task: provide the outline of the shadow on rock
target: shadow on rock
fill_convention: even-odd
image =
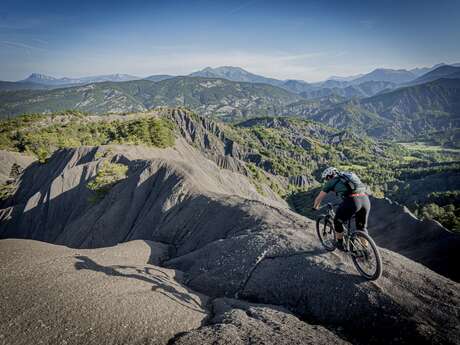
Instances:
[[[104,266],[97,263],[93,260],[86,256],[75,256],[79,261],[75,263],[75,268],[78,270],[91,270],[103,273],[109,276],[122,277],[132,279],[137,279],[152,284],[151,290],[161,294],[181,305],[193,311],[202,312],[202,302],[197,298],[192,298],[189,294],[179,291],[176,287],[183,286],[175,282],[166,272],[154,267],[145,267],[141,268],[134,266],[115,265],[109,266]],[[127,271],[126,273],[122,271]]]

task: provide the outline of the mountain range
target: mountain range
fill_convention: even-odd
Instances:
[[[350,83],[355,84],[359,84],[363,82],[372,81],[382,81],[396,83],[398,84],[410,81],[416,78],[417,75],[409,71],[402,69],[398,70],[390,69],[386,69],[380,68],[382,69],[376,69],[371,72],[367,74],[357,78],[350,81]]]
[[[428,67],[416,68],[409,70],[409,71],[413,73],[419,77],[425,74],[442,66],[446,66],[447,65],[451,66],[460,67],[460,63],[448,63],[450,64],[442,63],[438,63],[440,64],[436,64],[431,67]]]
[[[453,66],[447,65],[441,66],[431,71],[430,71],[416,79],[407,84],[410,85],[420,84],[436,80],[441,78],[456,79],[460,79],[460,64],[452,65]]]
[[[239,67],[227,66],[223,66],[214,68],[208,67],[198,71],[190,73],[188,76],[194,77],[221,78],[239,82],[263,83],[281,87],[295,93],[305,92],[324,87],[344,87],[358,84],[369,81],[380,81],[398,83],[403,83],[411,81],[439,67],[448,65],[441,63],[430,67],[416,68],[409,70],[399,69],[399,70],[380,68],[374,70],[368,73],[342,77],[338,76],[333,76],[322,82],[310,83],[300,80],[282,80],[266,77],[249,72]],[[65,77],[58,78],[43,74],[37,73],[33,73],[25,79],[15,82],[6,82],[0,81],[0,90],[34,89],[47,87],[49,88],[66,87],[85,84],[110,81],[115,82],[119,82],[143,79],[154,81],[159,81],[176,77],[173,75],[153,75],[143,78],[127,74],[114,74],[74,78]],[[460,63],[449,64],[449,66],[459,67]]]
[[[6,91],[23,90],[48,89],[62,88],[73,87],[71,86],[81,85],[111,81],[112,82],[121,82],[142,79],[138,77],[126,74],[115,74],[74,78],[70,78],[66,77],[58,78],[38,73],[32,73],[27,78],[15,82],[5,81],[0,81],[0,90]]]
[[[444,78],[422,84],[401,88],[367,98],[356,100],[347,101],[315,114],[309,118],[328,124],[337,128],[349,128],[358,131],[363,131],[372,136],[389,138],[413,138],[421,134],[425,134],[431,131],[445,131],[460,127],[460,79],[448,79]]]
[[[310,94],[323,96],[330,91],[324,91],[324,89],[344,88],[352,86],[356,86],[366,82],[384,82],[397,84],[407,82],[414,79],[418,76],[406,70],[377,69],[367,74],[353,77],[347,77],[331,79],[322,82],[310,83],[300,80],[281,80],[265,77],[248,72],[243,69],[236,67],[225,66],[221,67],[213,68],[208,67],[200,71],[195,72],[189,75],[210,78],[223,78],[228,80],[240,82],[263,83],[283,88],[294,93],[304,93],[304,96]],[[360,92],[352,92],[354,97]]]
[[[115,113],[137,111],[143,111],[161,106],[186,106],[205,115],[243,117],[258,115],[279,114],[282,107],[288,104],[302,100],[302,96],[268,84],[240,82],[235,82],[224,79],[193,77],[176,77],[156,82],[141,80],[118,83],[113,82],[97,83],[69,88],[49,90],[31,90],[4,92],[0,93],[0,113],[7,115],[36,112],[54,112],[66,109],[73,109],[95,113]]]
[[[185,106],[203,115],[219,117],[225,120],[232,120],[258,116],[289,116],[307,118],[322,122],[337,128],[349,128],[378,137],[412,138],[418,134],[425,134],[431,131],[449,130],[458,128],[460,103],[458,71],[460,67],[450,66],[441,66],[416,79],[415,84],[404,85],[390,82],[368,81],[355,85],[317,88],[313,87],[310,91],[292,92],[283,87],[257,82],[238,82],[216,77],[184,77],[157,76],[160,81],[138,80],[123,82],[102,82],[72,87],[47,90],[0,91],[0,113],[2,117],[28,113],[58,112],[67,109],[73,109],[93,113],[117,113],[143,111],[163,106]],[[222,68],[217,71],[227,77],[251,79],[252,75],[240,69]],[[292,88],[305,82],[287,81]],[[342,81],[329,81],[330,86],[341,85]],[[207,69],[205,74],[210,76],[211,70]]]
[[[107,81],[120,82],[141,79],[141,78],[134,76],[126,74],[115,74],[74,78],[62,77],[64,78],[57,78],[37,73],[32,73],[30,76],[23,80],[19,81],[21,83],[34,83],[41,84],[49,86],[68,86],[78,84],[83,84],[103,82]]]

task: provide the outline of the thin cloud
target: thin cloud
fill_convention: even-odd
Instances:
[[[13,20],[11,18],[11,20],[7,18],[6,20],[2,20],[2,22],[0,22],[0,29],[7,30],[19,30],[28,29],[36,27],[42,23],[41,20],[35,18],[25,19],[21,19],[17,18]]]
[[[49,45],[49,42],[41,39],[36,38],[32,38],[31,40],[37,43],[44,45]]]
[[[109,74],[117,72],[141,76],[146,76],[156,74],[186,75],[205,67],[234,66],[243,68],[253,73],[279,79],[299,79],[307,81],[315,81],[324,80],[332,74],[339,75],[354,71],[350,71],[337,67],[327,68],[327,59],[343,52],[305,52],[294,54],[288,54],[276,51],[253,52],[233,50],[219,51],[178,51],[158,50],[143,54],[127,53],[123,54],[119,59],[111,59],[108,53],[95,53],[78,56],[71,52],[67,52],[57,55],[49,56],[42,60],[35,60],[41,70],[52,75],[74,75],[79,76]]]
[[[155,45],[150,47],[154,49],[155,50],[171,50],[186,49],[195,48],[195,46],[191,45]]]
[[[20,42],[12,41],[7,41],[3,40],[5,41],[0,41],[0,45],[22,49],[26,54],[29,57],[31,57],[33,51],[47,51],[47,49],[42,48]]]
[[[19,42],[7,41],[0,41],[0,44],[21,48],[32,50],[46,50],[43,48],[34,46]]]
[[[376,25],[376,24],[375,20],[369,19],[364,19],[366,20],[362,20],[358,22],[367,29],[371,29],[375,27]]]
[[[253,0],[242,4],[239,6],[235,8],[230,11],[229,11],[228,15],[232,15],[250,6],[259,0]]]
[[[280,61],[292,61],[309,59],[326,55],[326,53],[324,52],[317,52],[313,53],[305,53],[301,54],[289,55],[281,56],[277,58]]]

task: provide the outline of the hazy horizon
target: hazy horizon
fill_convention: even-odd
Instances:
[[[6,1],[0,14],[0,80],[18,81],[34,72],[59,77],[79,77],[119,73],[144,77],[155,74],[185,75],[209,66],[237,66],[256,74],[279,79],[298,79],[312,82],[326,79],[331,76],[347,76],[370,72],[376,68],[406,69],[429,67],[439,63],[455,63],[460,61],[460,30],[458,25],[460,2],[455,0],[394,2],[390,0],[383,1],[357,2],[286,1],[282,2],[256,0],[216,2],[207,0],[193,1],[158,1],[152,2],[136,0],[128,3],[117,1],[85,1],[62,3],[55,0],[41,1]]]
[[[146,78],[153,75],[170,75],[179,77],[188,75],[208,67],[214,68],[223,67],[237,67],[242,68],[248,72],[255,74],[259,74],[240,66],[217,65],[215,66],[205,66],[196,70],[192,70],[188,73],[181,74],[173,73],[164,73],[160,72],[156,73],[150,73],[146,75],[137,75],[130,73],[126,73],[115,71],[111,73],[88,74],[84,74],[76,76],[70,75],[57,75],[50,73],[42,73],[39,71],[32,71],[24,76],[23,78],[15,80],[10,80],[0,79],[6,81],[21,81],[25,79],[31,75],[31,74],[36,73],[56,78],[68,78],[75,79],[87,77],[94,77],[108,75],[129,75],[141,79]],[[416,68],[430,68],[437,64],[434,64],[430,66],[415,66],[410,68],[406,68],[406,70],[410,70]],[[289,80],[289,78],[278,78],[270,75],[260,74],[265,77],[272,78],[283,80]],[[327,77],[349,77],[353,75],[330,75]],[[366,74],[371,72],[376,69],[367,71],[363,71],[354,75],[359,75]],[[453,61],[448,63],[443,61],[439,63],[444,63],[447,65],[452,64],[456,64],[460,63],[460,62]],[[396,68],[384,67],[376,67],[380,68],[392,69],[397,70],[402,68]],[[322,79],[317,81],[327,80],[328,78]],[[308,82],[310,80],[304,80]]]

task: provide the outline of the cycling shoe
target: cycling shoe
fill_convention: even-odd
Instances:
[[[345,251],[345,249],[342,241],[338,242],[340,241],[336,241],[336,244],[335,245],[337,249],[341,251]]]

